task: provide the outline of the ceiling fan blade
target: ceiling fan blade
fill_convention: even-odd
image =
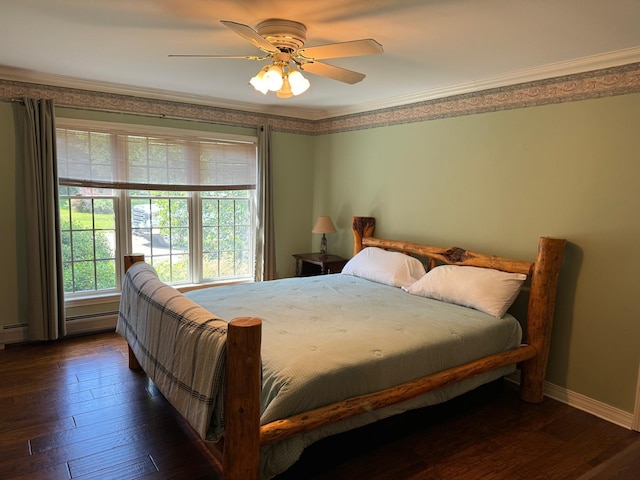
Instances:
[[[221,23],[234,32],[247,40],[261,50],[271,53],[280,53],[280,50],[268,41],[249,26],[231,21],[221,20]]]
[[[321,62],[309,62],[300,66],[301,70],[350,84],[354,84],[360,82],[365,78],[365,74],[360,73],[331,65]]]
[[[259,60],[263,60],[270,57],[266,56],[260,57],[259,56],[239,55],[220,55],[198,54],[169,54],[168,57],[198,58],[203,58],[226,59],[238,59]]]
[[[305,58],[312,59],[317,59],[340,58],[346,57],[379,54],[383,53],[383,46],[373,39],[362,39],[358,40],[323,45],[299,49],[297,53]]]

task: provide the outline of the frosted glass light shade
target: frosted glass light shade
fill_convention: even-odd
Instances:
[[[273,91],[278,91],[282,88],[283,82],[283,73],[281,68],[277,65],[271,65],[264,75],[264,80],[266,83],[268,90]]]
[[[265,71],[263,68],[256,76],[252,77],[249,83],[258,91],[264,94],[268,93],[268,88],[265,80],[264,79]]]
[[[291,91],[294,95],[298,95],[305,92],[310,86],[309,80],[304,77],[298,70],[292,70],[289,75],[289,82],[291,86]]]

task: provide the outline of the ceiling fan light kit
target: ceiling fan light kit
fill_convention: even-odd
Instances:
[[[382,46],[372,38],[303,48],[306,40],[306,28],[304,24],[295,21],[280,19],[269,19],[257,24],[257,31],[246,25],[230,21],[220,21],[223,25],[244,38],[266,54],[262,56],[194,55],[169,55],[174,57],[236,58],[254,60],[271,60],[270,64],[261,69],[249,82],[259,92],[265,94],[272,90],[280,98],[288,98],[302,94],[310,87],[310,83],[299,70],[322,76],[350,84],[355,84],[366,78],[364,74],[331,65],[317,60],[323,59],[378,54],[383,52]],[[298,71],[292,64],[299,67]]]
[[[310,87],[310,82],[298,71],[286,64],[272,64],[261,69],[249,82],[260,93],[265,94],[271,91],[276,92],[279,98],[288,98],[302,94]]]

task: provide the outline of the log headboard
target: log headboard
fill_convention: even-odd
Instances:
[[[377,247],[407,253],[428,259],[427,268],[432,268],[440,263],[454,265],[472,266],[495,269],[503,271],[526,274],[530,279],[529,299],[525,327],[527,343],[535,352],[533,358],[522,363],[522,400],[534,402],[541,402],[543,395],[544,379],[546,372],[555,307],[557,285],[565,247],[567,243],[566,239],[543,237],[539,239],[537,255],[534,262],[510,259],[494,255],[488,255],[472,252],[459,247],[442,248],[408,242],[389,240],[373,237],[375,226],[375,217],[354,217],[352,225],[354,240],[354,255],[366,247]]]

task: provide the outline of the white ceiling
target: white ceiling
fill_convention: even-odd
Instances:
[[[499,86],[640,61],[640,0],[318,0],[314,1],[206,0],[0,0],[0,78],[170,99],[313,119],[358,112]],[[298,21],[307,25],[307,46],[374,37],[385,48],[382,55],[329,60],[325,62],[367,74],[361,83],[349,85],[310,74],[311,88],[298,98],[280,99],[272,93],[263,96],[247,84],[264,63],[249,60],[168,58],[168,54],[220,54],[255,55],[261,52],[219,22],[227,19],[254,27],[261,21],[273,17]]]

